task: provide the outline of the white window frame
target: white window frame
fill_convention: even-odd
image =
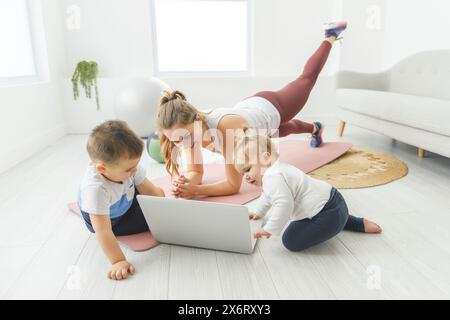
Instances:
[[[28,23],[31,45],[32,55],[34,67],[34,74],[27,76],[5,77],[0,77],[0,86],[3,87],[19,85],[25,85],[39,82],[47,79],[48,77],[48,66],[45,61],[46,61],[47,53],[45,49],[45,40],[42,17],[41,4],[39,0],[26,0],[26,4]]]
[[[155,0],[150,0],[151,31],[152,35],[153,59],[153,67],[155,76],[163,78],[200,77],[244,77],[253,76],[254,72],[253,63],[253,42],[254,40],[253,33],[254,35],[253,0],[216,0],[217,1],[245,1],[247,5],[247,70],[243,71],[169,71],[159,71],[158,44],[156,26],[156,15]],[[203,1],[201,0],[192,0],[195,1]],[[176,0],[180,2],[184,0]],[[215,0],[209,0],[214,2]]]

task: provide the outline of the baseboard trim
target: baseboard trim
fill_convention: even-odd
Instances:
[[[14,145],[12,148],[4,150],[4,154],[8,156],[0,158],[0,174],[6,171],[40,151],[41,151],[50,145],[64,136],[67,132],[67,128],[66,124],[61,124],[43,133],[38,136],[35,136],[22,143],[18,145]]]

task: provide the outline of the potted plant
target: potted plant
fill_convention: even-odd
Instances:
[[[72,80],[74,99],[75,101],[79,96],[79,89],[78,84],[80,83],[83,88],[85,92],[85,96],[90,99],[92,96],[92,89],[94,87],[97,110],[100,109],[98,93],[97,81],[98,71],[98,64],[94,61],[82,61],[77,64],[73,75]]]

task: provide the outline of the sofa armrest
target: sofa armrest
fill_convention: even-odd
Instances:
[[[373,90],[384,91],[388,90],[388,80],[389,74],[387,71],[379,73],[365,73],[349,71],[338,71],[335,77],[336,81],[336,89],[344,88]]]

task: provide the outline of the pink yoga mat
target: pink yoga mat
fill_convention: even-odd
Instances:
[[[297,167],[307,173],[324,165],[339,157],[352,147],[352,143],[340,142],[333,142],[325,143],[319,148],[311,148],[308,141],[298,140],[280,141],[280,154],[281,160]],[[234,195],[202,198],[197,200],[239,204],[244,204],[260,196],[261,189],[244,181],[239,193]],[[117,237],[118,240],[130,249],[134,251],[142,251],[150,249],[160,244],[155,240],[150,232],[146,232],[134,235]],[[203,183],[212,183],[225,179],[224,165],[214,164],[207,164],[205,168]],[[167,196],[171,197],[170,190],[171,181],[169,176],[152,180],[153,183],[163,188]],[[81,216],[80,211],[76,203],[70,203],[69,209]]]
[[[138,252],[148,250],[160,244],[155,240],[150,231],[132,235],[124,236],[117,236],[117,240],[130,249],[130,250]],[[77,203],[69,203],[68,206],[71,211],[81,217],[81,213]]]
[[[342,155],[352,147],[352,144],[347,142],[332,142],[324,143],[320,148],[310,148],[309,141],[301,140],[288,140],[286,141],[281,141],[279,146],[280,152],[280,157],[281,161],[288,163],[298,168],[307,173],[316,169],[334,160]],[[242,185],[239,193],[228,196],[218,196],[194,199],[197,200],[215,202],[238,204],[244,204],[259,197],[261,193],[260,187],[255,186],[244,181]],[[206,184],[217,182],[225,179],[225,170],[223,164],[206,164],[204,172],[203,183]],[[170,192],[171,184],[171,180],[169,176],[151,180],[156,185],[163,188],[167,197],[173,197]]]

